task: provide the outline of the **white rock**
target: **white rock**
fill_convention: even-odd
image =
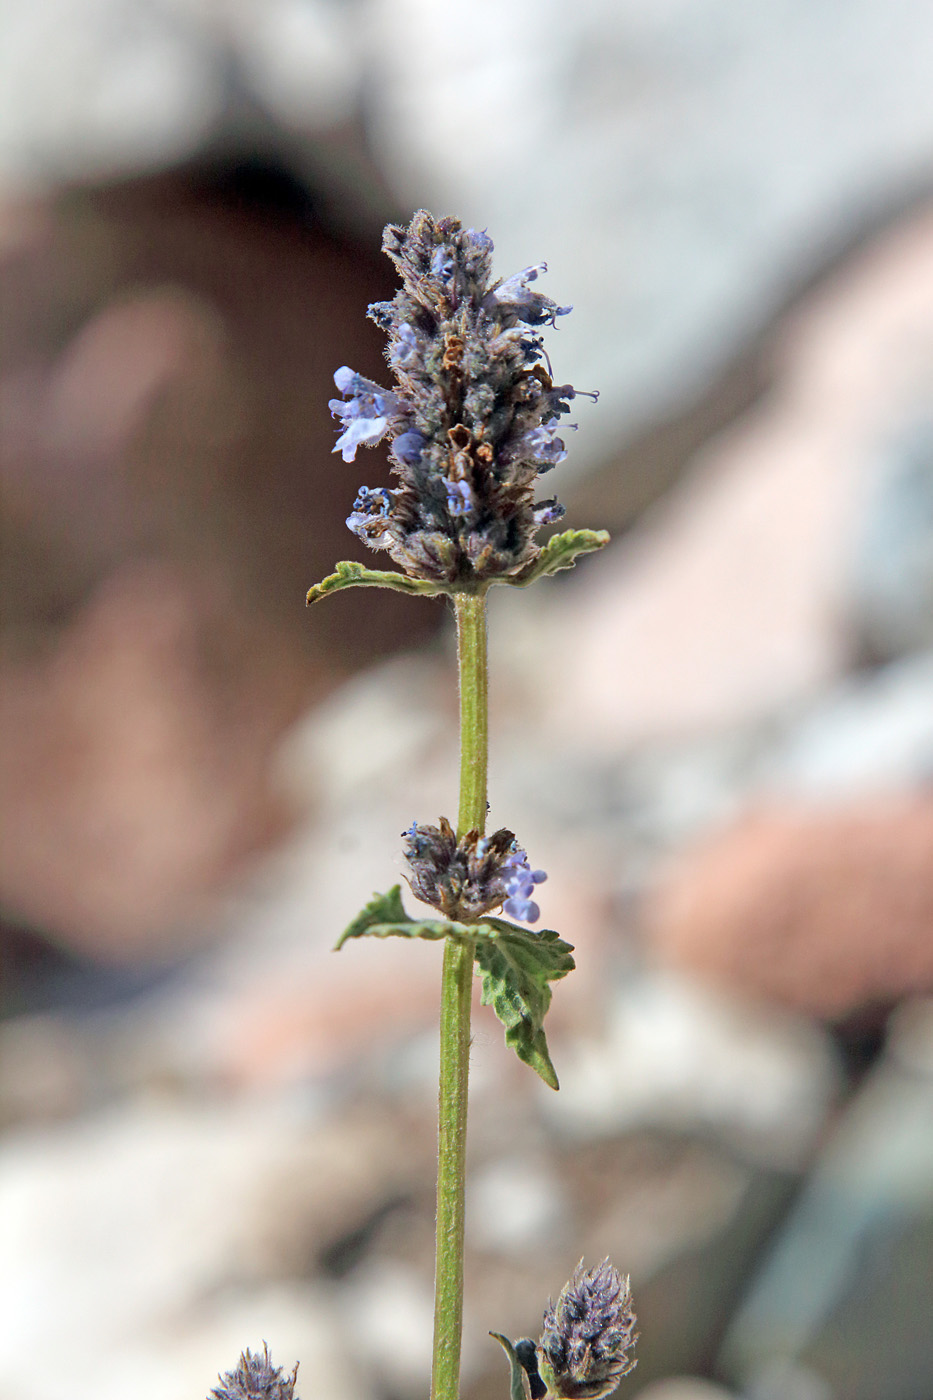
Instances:
[[[715,1131],[734,1143],[743,1153],[770,1166],[793,1168],[805,1158],[840,1087],[839,1071],[828,1037],[804,1019],[728,998],[669,974],[630,974],[618,992],[604,1037],[560,1046],[561,1094],[542,1099],[542,1108],[556,1128],[587,1136],[615,1133],[640,1126]]]
[[[645,5],[642,0],[512,0],[473,0],[469,24],[459,26],[453,57],[449,12],[433,0],[383,0],[373,8],[381,83],[372,139],[403,203],[454,212],[493,234],[503,275],[546,257],[549,293],[579,309],[564,321],[552,353],[558,379],[604,390],[605,402],[590,416],[575,455],[606,459],[622,437],[704,387],[750,332],[768,318],[804,268],[908,181],[925,179],[933,133],[933,96],[929,76],[933,13],[923,0],[862,0],[844,12],[793,0],[749,7],[740,0],[681,0]]]
[[[365,1389],[346,1361],[331,1297],[305,1284],[286,1285],[273,1277],[294,1267],[282,1263],[286,1184],[303,1165],[314,1181],[303,1125],[248,1104],[230,1112],[198,1103],[182,1108],[143,1102],[135,1106],[48,1129],[11,1131],[0,1149],[0,1349],[3,1400],[120,1400],[129,1393],[143,1400],[183,1400],[206,1394],[218,1371],[232,1368],[241,1350],[268,1341],[277,1364],[290,1366],[301,1356],[323,1391],[339,1400],[363,1400]],[[318,1183],[333,1210],[334,1172]]]
[[[528,1252],[544,1236],[553,1241],[566,1221],[563,1193],[559,1181],[546,1164],[536,1158],[510,1157],[489,1164],[472,1174],[469,1183],[469,1208],[467,1223],[470,1240],[477,1247],[507,1255]]]

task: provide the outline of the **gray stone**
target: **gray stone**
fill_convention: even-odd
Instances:
[[[761,1398],[787,1394],[777,1379],[800,1371],[847,1400],[912,1400],[928,1393],[933,1369],[933,1332],[930,1327],[930,1299],[933,1295],[933,1078],[930,1073],[931,1003],[918,1002],[893,1030],[891,1049],[860,1090],[827,1143],[786,1222],[761,1265],[725,1339],[721,1360],[724,1374]]]
[[[184,1400],[207,1393],[218,1371],[232,1367],[241,1349],[268,1341],[276,1362],[289,1367],[301,1357],[306,1394],[320,1390],[341,1400],[363,1400],[371,1393],[358,1365],[352,1337],[343,1331],[338,1298],[321,1282],[303,1278],[309,1260],[380,1205],[391,1184],[398,1145],[393,1124],[359,1121],[346,1132],[317,1123],[313,1131],[280,1101],[182,1104],[140,1096],[133,1104],[52,1127],[20,1129],[8,1132],[0,1149],[0,1367],[4,1396],[24,1400],[116,1400],[130,1393],[144,1400]]]
[[[222,131],[249,145],[298,127],[311,130],[350,118],[357,98],[361,57],[348,13],[325,0],[254,0],[218,7],[208,18],[198,0],[135,6],[131,0],[95,0],[77,5],[68,0],[53,0],[39,10],[27,3],[5,6],[0,83],[0,170],[6,183],[102,178],[156,168],[192,157]]]
[[[738,0],[556,4],[525,0],[502,7],[492,0],[474,4],[452,59],[449,14],[430,0],[385,0],[375,8],[382,73],[372,138],[402,203],[450,208],[492,233],[503,273],[547,257],[549,292],[581,309],[565,320],[551,352],[558,378],[605,391],[606,407],[588,417],[575,459],[609,457],[628,434],[706,387],[751,332],[767,321],[801,276],[900,191],[929,177],[933,122],[929,61],[933,46],[933,14],[923,0],[862,0],[841,9],[793,0],[750,6]]]
[[[873,487],[858,542],[851,578],[852,622],[863,649],[873,658],[885,660],[933,646],[933,418],[921,417],[909,423],[876,455]]]
[[[630,973],[617,991],[606,1031],[561,1047],[561,1094],[543,1099],[545,1117],[559,1131],[591,1139],[647,1127],[674,1131],[711,1132],[760,1164],[791,1171],[805,1161],[840,1089],[839,1070],[827,1036],[806,1019],[718,994],[676,976],[657,973]]]
[[[898,661],[873,673],[849,676],[818,699],[804,715],[789,724],[762,760],[759,779],[764,795],[836,802],[862,795],[921,787],[933,779],[933,650]]]
[[[369,144],[402,209],[428,203],[491,229],[504,274],[544,257],[552,264],[548,291],[582,309],[563,324],[555,364],[559,378],[603,389],[606,408],[587,422],[577,460],[605,460],[636,432],[705,390],[801,280],[882,207],[929,178],[933,107],[929,71],[933,18],[924,0],[862,0],[840,9],[791,0],[750,7],[739,0],[549,4],[477,0],[455,37],[449,10],[431,0],[362,0],[347,6],[320,0],[243,0],[206,9],[198,0],[156,0],[142,8],[124,0],[19,2],[6,6],[0,75],[0,171],[8,185],[91,179],[157,169],[212,148],[275,154],[331,195],[330,208],[367,216],[386,198],[366,161]]]

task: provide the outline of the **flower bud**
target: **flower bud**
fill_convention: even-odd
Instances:
[[[273,1365],[267,1344],[263,1343],[263,1354],[250,1352],[249,1348],[243,1352],[235,1369],[219,1376],[219,1385],[213,1389],[208,1400],[295,1400],[295,1388],[298,1366],[288,1375]]]
[[[549,1302],[538,1348],[538,1364],[540,1375],[550,1395],[565,1400],[601,1400],[615,1390],[621,1379],[633,1369],[636,1363],[628,1354],[637,1340],[629,1279],[621,1275],[607,1259],[591,1270],[584,1271],[582,1261],[560,1294],[556,1306]]]

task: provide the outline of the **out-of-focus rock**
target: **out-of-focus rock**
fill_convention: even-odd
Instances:
[[[486,1165],[471,1175],[471,1208],[468,1226],[472,1242],[478,1249],[517,1255],[525,1248],[530,1248],[544,1235],[557,1236],[564,1232],[565,1203],[561,1183],[551,1164],[540,1159],[540,1154],[522,1153],[520,1142],[515,1142],[513,1151]]]
[[[0,1150],[0,1299],[4,1320],[0,1335],[4,1393],[19,1400],[55,1400],[65,1392],[83,1400],[129,1393],[165,1400],[205,1393],[217,1371],[233,1363],[241,1349],[267,1338],[276,1357],[299,1358],[330,1394],[353,1400],[366,1393],[331,1294],[304,1281],[322,1255],[406,1188],[406,1159],[416,1156],[418,1173],[430,1162],[431,1131],[414,1154],[396,1124],[370,1115],[339,1127],[282,1112],[274,1105],[186,1106],[150,1101],[72,1123],[8,1134]]]
[[[725,1375],[738,1381],[744,1392],[765,1400],[806,1392],[784,1386],[782,1378],[798,1369],[824,1385],[824,1394],[855,1400],[907,1400],[928,1393],[933,1369],[933,1332],[930,1327],[930,1299],[933,1294],[933,1057],[930,1053],[933,1003],[909,1004],[893,1023],[890,1052],[865,1082],[828,1141],[789,1216],[752,1283],[725,1340],[721,1361]]]
[[[907,425],[879,454],[880,463],[852,571],[853,626],[866,654],[874,659],[887,659],[933,646],[933,419],[923,418]]]
[[[918,795],[910,799],[880,799],[831,812],[785,809],[758,812],[686,852],[663,879],[644,916],[652,950],[661,959],[733,987],[837,1021],[893,1004],[908,995],[933,988],[933,799]]]
[[[218,900],[292,824],[296,805],[283,790],[276,754],[290,725],[360,662],[430,629],[438,613],[380,593],[307,613],[303,594],[355,545],[343,522],[356,482],[335,466],[328,401],[334,368],[345,360],[378,374],[379,336],[368,332],[362,310],[391,285],[376,246],[361,254],[311,217],[307,195],[280,173],[258,167],[215,175],[189,173],[30,204],[0,250],[0,414],[3,559],[0,901],[14,920],[97,956],[165,958],[216,919]]]
[[[305,665],[266,635],[233,619],[210,579],[153,563],[124,568],[99,588],[53,652],[7,668],[0,683],[4,741],[0,748],[0,786],[3,796],[0,830],[0,887],[6,907],[72,945],[104,957],[166,956],[178,941],[184,946],[209,904],[250,858],[283,836],[292,817],[287,803],[276,789],[273,760],[279,739],[308,684]]]
[[[644,1126],[675,1131],[713,1132],[754,1161],[789,1170],[805,1162],[840,1088],[838,1068],[826,1035],[806,1019],[727,998],[677,977],[631,972],[618,986],[604,1033],[574,1037],[561,1058],[562,1094],[544,1101],[545,1115],[557,1130],[590,1139]]]
[[[69,1117],[86,1109],[99,1090],[95,1065],[85,1035],[50,1015],[17,1016],[0,1023],[0,1127],[37,1120]]]
[[[733,1400],[733,1393],[708,1380],[693,1376],[678,1376],[655,1382],[642,1389],[634,1391],[638,1400]],[[633,1377],[633,1384],[637,1383]]]
[[[0,122],[4,150],[0,173],[6,182],[108,178],[159,167],[197,155],[230,124],[257,140],[276,128],[309,132],[352,119],[362,64],[350,18],[326,3],[252,0],[219,10],[209,26],[195,4],[154,5],[141,15],[121,0],[101,0],[82,11],[60,0],[39,14],[23,5],[7,16]]]
[[[933,780],[933,651],[899,659],[878,670],[847,677],[802,714],[789,719],[783,734],[774,733],[769,744],[763,737],[757,776],[759,790],[773,800],[804,800],[816,803],[839,803],[848,799],[921,789]]]
[[[551,350],[558,377],[604,390],[605,398],[579,451],[606,460],[631,431],[702,389],[812,266],[906,185],[928,179],[933,113],[926,59],[933,44],[933,21],[920,0],[863,0],[856,9],[820,11],[794,0],[749,9],[730,0],[646,6],[638,0],[548,6],[544,24],[538,0],[518,0],[505,10],[494,0],[477,0],[455,64],[450,64],[448,16],[431,0],[382,0],[375,8],[383,66],[372,136],[381,162],[406,203],[451,207],[494,235],[503,273],[547,257],[555,296],[579,308],[562,326],[560,352]],[[546,154],[550,171],[561,171],[560,197],[548,197],[537,162],[526,159],[529,138]]]
[[[340,1308],[346,1337],[352,1337],[356,1364],[367,1376],[371,1393],[392,1393],[405,1396],[416,1396],[423,1393],[425,1378],[430,1376],[433,1332],[433,1281],[429,1269],[419,1268],[404,1260],[392,1260],[372,1257],[340,1289]]]
[[[505,11],[490,0],[477,0],[453,64],[447,12],[429,0],[361,0],[349,10],[322,0],[240,0],[205,13],[197,0],[155,0],[141,16],[128,0],[98,0],[84,8],[53,0],[40,9],[21,0],[8,11],[0,86],[0,178],[25,183],[121,178],[221,150],[273,152],[320,191],[332,211],[364,221],[388,206],[387,183],[403,209],[427,204],[490,230],[499,245],[503,275],[545,256],[551,262],[556,297],[582,308],[563,328],[563,379],[603,389],[605,406],[579,456],[605,462],[625,439],[702,392],[805,278],[862,227],[927,179],[933,116],[926,63],[933,27],[923,0],[865,0],[842,15],[787,1],[748,12],[732,0],[645,7],[636,0],[548,7],[545,24],[536,0],[517,0]],[[560,198],[542,197],[540,164],[525,159],[531,139],[561,174]],[[644,470],[635,492],[652,495]]]
[[[865,462],[872,446],[904,419],[905,401],[915,402],[918,354],[933,355],[933,216],[924,213],[895,230],[852,261],[782,323],[773,339],[774,390],[694,458],[686,477],[607,554],[590,561],[538,624],[519,598],[500,604],[503,632],[497,653],[503,666],[530,653],[559,657],[560,683],[549,691],[543,721],[562,741],[586,752],[626,749],[638,743],[772,718],[810,700],[845,671],[855,650],[847,596],[852,556],[870,498],[872,475]]]

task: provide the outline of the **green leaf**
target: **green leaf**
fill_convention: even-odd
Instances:
[[[506,1044],[552,1088],[559,1088],[558,1080],[549,1056],[543,1022],[552,997],[549,982],[560,979],[575,968],[571,947],[553,930],[532,931],[496,918],[486,918],[472,930],[477,936],[475,957],[482,983],[482,1003],[492,1006],[505,1031]]]
[[[531,1391],[528,1377],[517,1356],[513,1345],[504,1335],[493,1332],[488,1334],[500,1343],[508,1358],[510,1367],[510,1400],[530,1400]]]
[[[401,887],[397,885],[384,895],[376,894],[344,932],[338,941],[335,950],[339,950],[348,939],[366,936],[383,938],[394,936],[432,940],[441,940],[448,936],[472,938],[476,931],[475,927],[441,919],[434,920],[412,919],[405,911],[401,897]]]
[[[342,561],[336,565],[335,572],[313,586],[308,592],[306,598],[307,606],[317,602],[329,594],[342,589],[358,586],[365,586],[389,588],[410,594],[436,595],[449,591],[443,586],[429,581],[416,579],[395,571],[375,571],[353,561]]]
[[[548,1052],[543,1022],[552,997],[549,982],[558,980],[574,969],[572,947],[551,930],[533,931],[492,916],[470,925],[442,919],[413,919],[406,913],[401,897],[401,888],[398,884],[385,894],[376,894],[339,938],[335,949],[340,949],[350,939],[368,936],[382,938],[396,936],[437,941],[450,937],[475,942],[474,958],[482,985],[482,1004],[491,1005],[505,1029],[505,1042],[553,1089],[560,1087]]]
[[[583,529],[566,531],[551,537],[542,548],[536,560],[524,570],[514,576],[501,578],[494,581],[520,587],[528,585],[540,578],[574,566],[578,556],[598,550],[608,544],[610,538],[607,531]]]

